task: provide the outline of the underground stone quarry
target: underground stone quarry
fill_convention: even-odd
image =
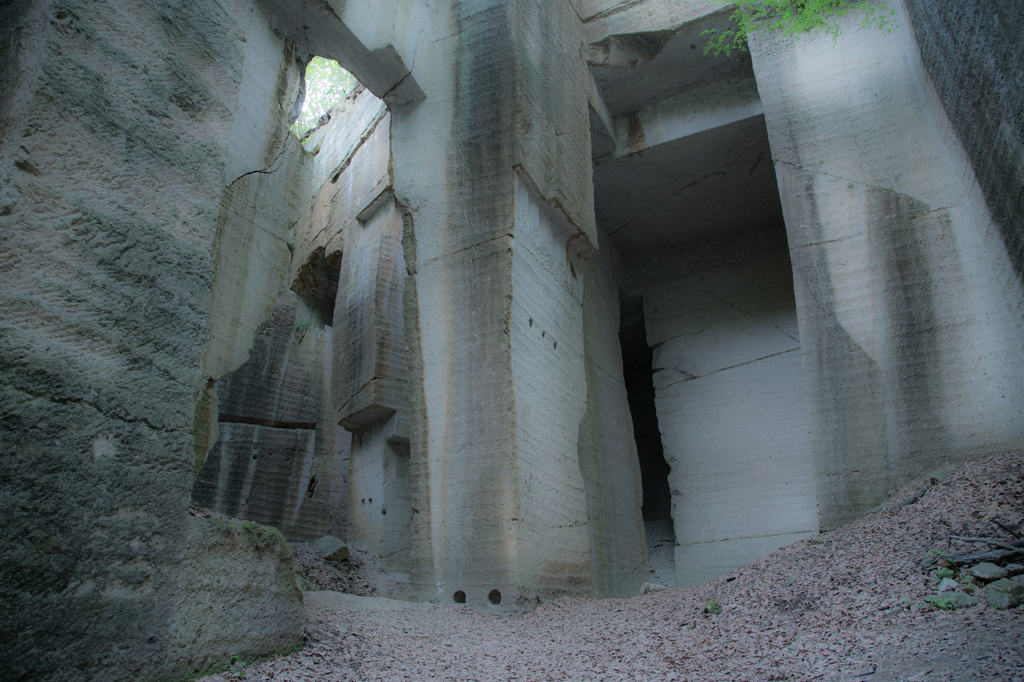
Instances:
[[[173,680],[302,647],[303,598],[288,544],[332,536],[376,558],[413,602],[462,603],[485,614],[521,613],[563,597],[626,597],[651,581],[681,588],[703,585],[786,545],[831,530],[880,507],[893,490],[945,464],[1024,449],[1024,11],[1016,0],[879,0],[896,18],[891,32],[861,29],[857,12],[843,18],[840,36],[753,34],[746,51],[706,56],[704,30],[728,28],[732,6],[704,0],[161,0],[14,0],[0,5],[0,494],[3,561],[0,570],[0,666],[12,680]],[[301,143],[289,130],[304,101],[306,65],[314,55],[336,61],[360,83]]]

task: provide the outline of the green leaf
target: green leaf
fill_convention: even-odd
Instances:
[[[343,101],[356,85],[355,77],[339,65],[336,61],[313,56],[306,68],[305,75],[305,97],[300,115],[290,129],[300,140],[315,128],[322,115]]]
[[[895,26],[895,11],[885,13],[870,0],[714,0],[720,4],[734,4],[738,6],[730,18],[735,27],[723,31],[711,30],[703,31],[702,35],[709,34],[710,38],[704,48],[704,53],[718,56],[723,53],[728,57],[734,51],[746,51],[749,36],[756,31],[768,31],[786,37],[799,37],[804,34],[820,31],[837,38],[840,32],[839,19],[855,11],[863,12],[862,28],[874,27],[889,33]]]

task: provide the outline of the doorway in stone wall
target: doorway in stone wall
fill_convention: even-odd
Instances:
[[[655,403],[655,391],[653,381],[653,350],[648,346],[644,316],[642,296],[631,296],[620,289],[620,321],[619,338],[622,355],[623,375],[630,410],[640,469],[643,499],[642,511],[648,555],[649,582],[670,586],[676,585],[674,556],[675,536],[672,518],[672,499],[668,479],[670,468],[665,460]]]

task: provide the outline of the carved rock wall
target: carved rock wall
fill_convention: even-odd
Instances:
[[[782,225],[767,225],[759,229],[733,232],[629,263],[630,271],[643,297],[648,344],[654,348],[653,366],[658,420],[665,458],[672,470],[669,476],[676,541],[675,560],[678,587],[699,585],[817,531],[815,481],[807,425],[801,353],[791,269]]]
[[[956,0],[907,0],[906,7],[923,63],[948,117],[968,156],[992,216],[999,228],[1018,279],[1024,277],[1024,195],[1019,189],[1024,185],[1024,76],[1024,50],[1024,7],[1013,0],[1000,0],[984,2]]]
[[[586,404],[579,428],[577,447],[580,468],[585,488],[593,589],[595,596],[608,597],[633,596],[648,578],[643,521],[641,513],[643,491],[633,427],[623,374],[623,361],[619,341],[619,282],[624,276],[618,255],[604,232],[598,232],[602,245],[601,251],[581,268],[584,291],[583,314]]]
[[[903,4],[892,2],[899,26],[891,33],[857,29],[858,17],[849,16],[837,41],[823,35],[796,42],[758,36],[751,47],[784,209],[793,265],[821,526],[830,529],[882,503],[891,489],[951,459],[1024,447],[1024,351],[1017,341],[1024,332],[1019,302],[1023,293],[1001,229],[994,219],[969,159],[923,66]]]
[[[345,435],[339,433],[340,443],[335,443],[334,412],[330,392],[331,328],[307,327],[297,315],[298,296],[290,291],[280,296],[271,319],[255,337],[249,360],[235,372],[216,383],[218,422],[217,438],[193,487],[193,503],[224,514],[278,528],[289,540],[310,541],[329,534],[333,527],[344,524],[344,509],[331,502],[331,489],[340,484],[334,458],[347,459]]]

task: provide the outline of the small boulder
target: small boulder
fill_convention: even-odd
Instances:
[[[938,585],[937,593],[941,594],[949,591],[954,590],[958,587],[958,583],[954,580],[950,578],[942,578]]]
[[[1011,578],[1009,579],[1012,581],[1024,586],[1024,575],[1018,575]]]
[[[1006,569],[994,564],[987,562],[982,562],[972,567],[969,571],[971,575],[980,580],[987,582],[999,580],[1005,578],[1007,574]]]
[[[1024,601],[1024,586],[1015,581],[1004,578],[991,583],[986,587],[986,600],[989,606],[996,609],[1002,610],[1014,608],[1019,605]]]
[[[650,582],[644,582],[641,587],[639,594],[643,595],[664,590],[667,589],[665,585],[649,583]]]
[[[346,560],[349,555],[349,549],[346,543],[337,537],[328,535],[320,538],[312,543],[314,547],[318,550],[325,560],[338,562]]]
[[[942,594],[929,596],[924,600],[936,608],[944,610],[952,610],[969,607],[979,603],[975,597],[965,594],[957,592],[947,592]]]

